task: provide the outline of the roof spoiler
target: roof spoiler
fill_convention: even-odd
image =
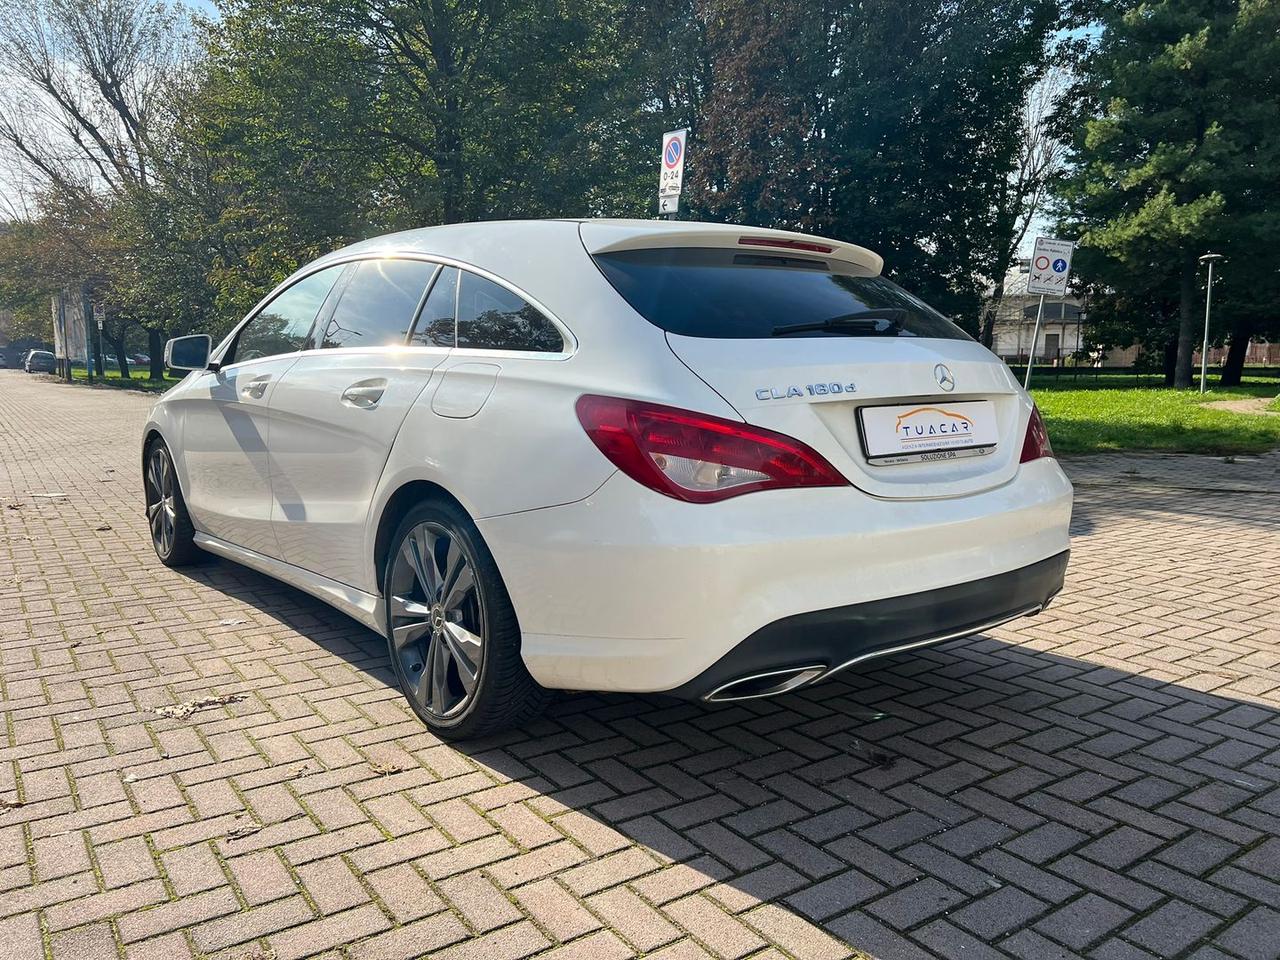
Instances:
[[[582,222],[580,231],[584,246],[591,255],[634,249],[679,247],[703,247],[754,250],[773,250],[815,254],[830,260],[854,265],[875,276],[880,274],[884,263],[881,256],[863,247],[837,240],[795,232],[730,225],[694,222],[631,220],[598,220]]]

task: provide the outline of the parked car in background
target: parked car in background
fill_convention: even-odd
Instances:
[[[144,353],[139,353],[132,356],[131,361],[132,363],[140,365],[146,365],[150,363],[150,356]]]
[[[966,636],[1041,610],[1064,584],[1072,495],[1035,406],[1004,364],[931,307],[881,275],[882,257],[852,243],[781,231],[694,222],[562,220],[461,224],[380,237],[319,258],[274,289],[216,349],[207,335],[174,339],[165,349],[168,366],[191,372],[155,404],[142,435],[145,505],[160,561],[179,566],[209,551],[303,588],[386,636],[395,674],[414,711],[442,737],[467,737],[530,720],[555,689],[661,692],[713,702],[770,696],[818,682],[868,659]]]
[[[24,368],[27,373],[48,372],[54,372],[56,368],[56,361],[53,353],[42,350],[32,350],[27,356],[24,363]]]

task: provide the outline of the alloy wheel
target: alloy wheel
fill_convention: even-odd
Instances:
[[[177,517],[175,499],[176,487],[172,462],[164,446],[156,445],[149,456],[147,470],[148,496],[147,514],[154,546],[158,554],[165,558],[171,553],[175,541]]]
[[[412,528],[401,544],[392,566],[389,596],[392,646],[414,702],[432,716],[443,720],[462,713],[474,695],[484,657],[485,615],[472,557],[464,544],[449,528],[429,520]]]

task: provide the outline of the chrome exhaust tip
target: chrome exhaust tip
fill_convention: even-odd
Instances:
[[[739,678],[729,682],[704,695],[702,699],[707,702],[725,702],[746,700],[774,696],[793,690],[815,680],[827,671],[826,664],[818,664],[788,668]]]

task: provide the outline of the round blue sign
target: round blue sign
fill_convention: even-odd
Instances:
[[[667,167],[674,168],[680,158],[682,150],[681,140],[673,138],[668,144],[665,153],[665,163]]]
[[[1061,258],[1053,260],[1052,267],[1053,271],[1057,273],[1065,273],[1068,265],[1066,260]]]

